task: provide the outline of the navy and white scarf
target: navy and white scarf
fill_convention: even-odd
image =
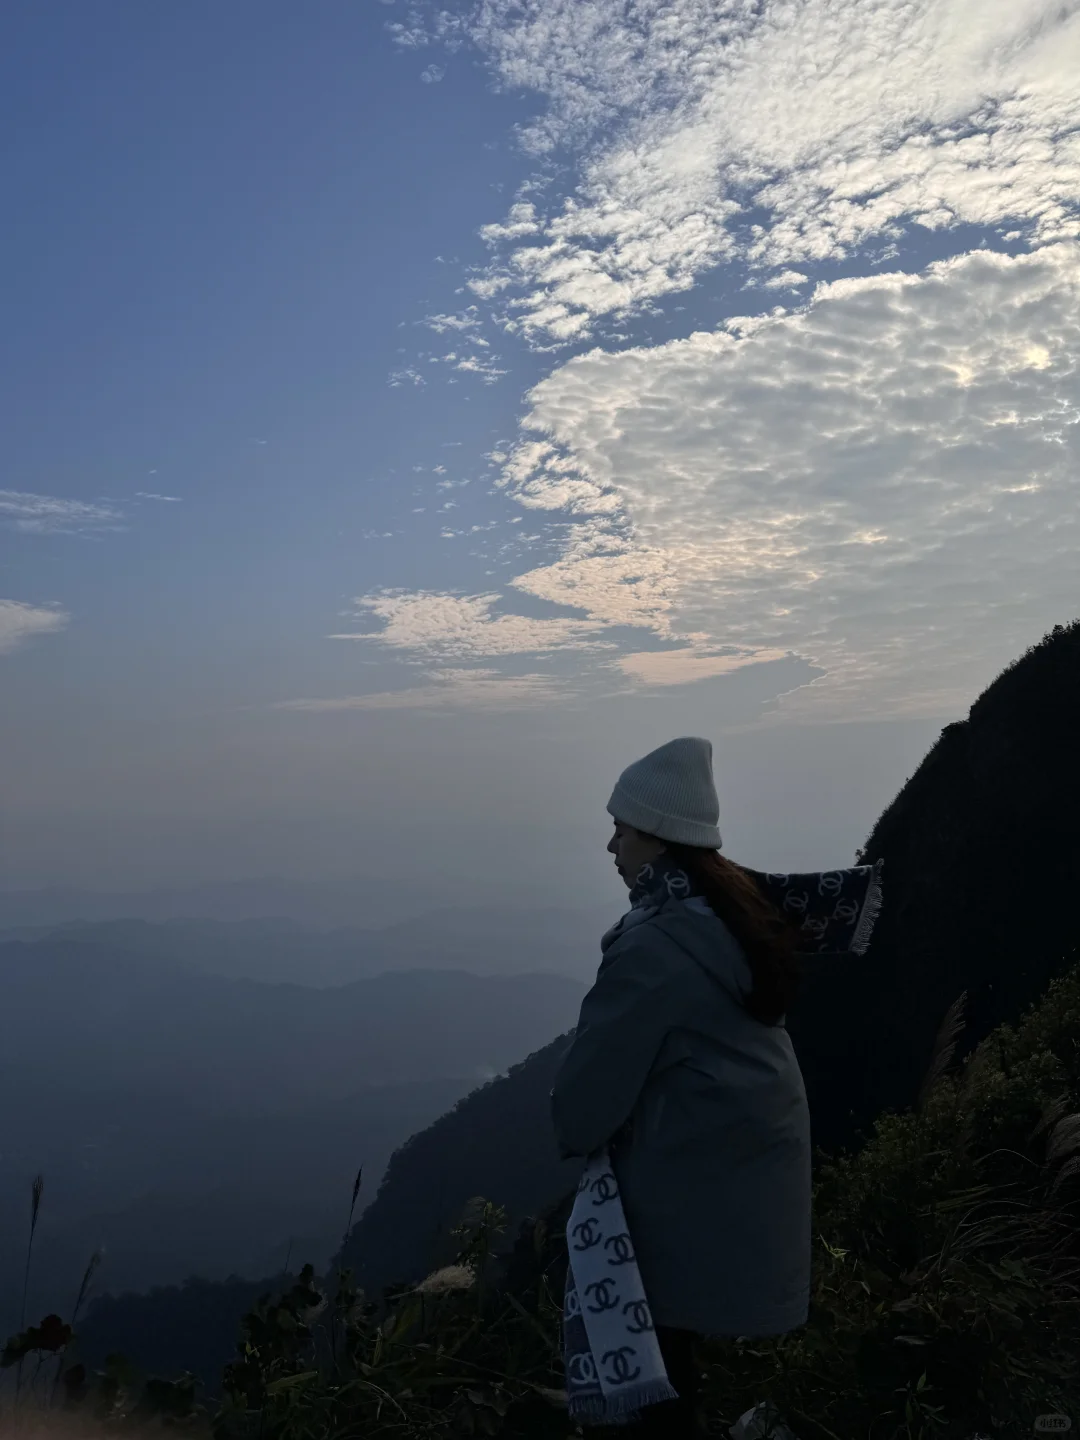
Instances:
[[[568,1405],[571,1418],[593,1424],[619,1425],[628,1423],[645,1406],[678,1398],[667,1376],[623,1209],[617,1180],[606,1149],[589,1158],[581,1178],[567,1230],[569,1261],[563,1310],[564,1352]]]
[[[882,904],[882,860],[874,864],[823,872],[793,873],[759,872],[743,867],[780,914],[799,924],[800,953],[865,953]],[[654,915],[667,899],[678,899],[707,909],[698,889],[684,870],[662,857],[642,868],[630,892],[631,908],[601,940],[605,950],[623,930]]]
[[[563,1340],[570,1416],[588,1423],[626,1425],[643,1407],[677,1397],[663,1363],[608,1150],[588,1158],[567,1228],[569,1260],[563,1311]],[[821,873],[795,874],[748,872],[782,914],[801,919],[802,953],[865,952],[881,903],[881,861],[874,865]],[[707,911],[707,905],[685,871],[663,857],[642,869],[630,894],[631,909],[602,939],[604,951],[629,927],[649,919],[670,898]]]
[[[881,907],[883,860],[873,864],[822,872],[798,873],[746,872],[783,915],[800,920],[801,953],[846,953],[865,954]]]

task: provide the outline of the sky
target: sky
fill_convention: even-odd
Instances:
[[[844,865],[936,737],[1002,669],[1054,625],[1076,617],[1080,416],[1080,0],[469,0],[444,6],[381,0],[199,0],[153,8],[132,0],[13,0],[0,19],[0,149],[5,197],[0,456],[0,888],[142,889],[269,875],[361,882],[407,884],[415,909],[438,897],[581,904],[611,885],[604,804],[621,767],[677,733],[713,740],[726,853],[772,869]]]

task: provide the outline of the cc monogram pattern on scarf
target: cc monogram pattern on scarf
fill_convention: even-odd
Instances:
[[[802,948],[805,953],[846,952],[865,953],[881,907],[882,891],[882,861],[875,864],[834,871],[799,874],[749,872],[781,912],[801,921],[800,932],[806,938]]]
[[[789,873],[746,871],[779,911],[798,922],[803,941],[799,948],[805,953],[865,953],[881,907],[882,891],[882,861],[875,864],[825,872]],[[633,913],[644,909],[652,914],[665,899],[688,900],[700,896],[686,872],[674,865],[664,865],[662,856],[657,863],[644,865],[631,892],[633,924],[649,915]],[[628,915],[609,935],[613,936],[631,920]]]
[[[591,1158],[583,1173],[567,1229],[569,1264],[563,1310],[564,1354],[570,1415],[592,1423],[621,1424],[644,1406],[677,1397],[666,1374],[622,1206],[617,1181],[606,1150]]]

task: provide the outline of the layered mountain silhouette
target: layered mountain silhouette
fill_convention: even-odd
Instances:
[[[521,974],[533,971],[558,972],[589,980],[596,929],[606,922],[609,906],[586,909],[458,908],[432,911],[379,928],[314,926],[286,917],[238,919],[186,918],[146,919],[136,913],[120,919],[66,919],[63,923],[11,925],[0,929],[0,941],[90,945],[113,954],[135,956],[141,965],[238,979],[295,984],[318,988],[344,985],[392,971],[425,969],[462,970],[480,976]],[[0,925],[6,914],[31,913],[28,903],[16,896],[0,894]],[[69,900],[69,906],[83,905],[92,916],[104,897]],[[160,902],[152,895],[142,897],[143,907],[155,915]],[[117,904],[135,904],[131,897],[117,897]]]
[[[420,970],[387,973],[331,989],[226,979],[148,964],[141,956],[71,940],[0,944],[0,979],[4,1000],[0,1063],[32,1072],[47,1058],[50,1077],[66,1072],[82,1086],[110,1085],[154,1093],[208,1098],[218,1110],[245,1107],[265,1111],[279,1107],[284,1096],[293,1104],[348,1094],[362,1086],[456,1076],[482,1080],[505,1069],[542,1038],[564,1029],[573,1019],[583,991],[582,981],[554,974],[481,977],[464,971]]]
[[[226,979],[104,944],[46,939],[0,944],[0,1086],[9,1099],[0,1147],[0,1228],[9,1241],[0,1251],[0,1325],[18,1320],[30,1180],[39,1171],[47,1181],[29,1289],[31,1309],[65,1308],[91,1253],[105,1247],[98,1288],[141,1289],[186,1278],[256,1277],[284,1259],[290,1236],[319,1264],[340,1244],[353,1177],[362,1162],[374,1188],[393,1149],[475,1087],[574,1022],[584,985],[565,975],[482,976],[451,970],[395,972],[331,989]]]
[[[1080,762],[1080,622],[1056,629],[1004,672],[972,706],[967,720],[950,725],[874,827],[858,861],[884,861],[885,904],[867,955],[820,956],[807,963],[802,995],[787,1023],[805,1075],[816,1144],[828,1150],[855,1148],[878,1114],[914,1104],[945,1014],[965,991],[968,997],[961,1055],[1002,1022],[1016,1020],[1075,955],[1075,898],[1080,892]],[[566,1035],[458,1104],[394,1155],[379,1193],[352,1233],[344,1255],[370,1289],[418,1278],[442,1255],[435,1238],[477,1193],[505,1205],[515,1220],[558,1202],[577,1170],[558,1159],[551,1136],[548,1100]]]

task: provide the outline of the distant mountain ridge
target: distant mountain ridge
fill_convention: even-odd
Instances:
[[[324,987],[342,985],[386,971],[404,969],[461,969],[481,976],[546,971],[590,979],[594,966],[595,934],[611,920],[610,906],[586,910],[548,908],[537,910],[462,908],[429,912],[385,926],[314,927],[289,918],[267,917],[239,920],[114,918],[103,920],[70,920],[58,925],[23,925],[0,929],[0,942],[48,940],[91,944],[118,954],[133,954],[160,964],[236,978]]]
[[[554,974],[479,976],[463,971],[418,969],[384,973],[330,990],[222,977],[151,965],[137,955],[66,940],[0,943],[0,991],[4,996],[0,1062],[32,1069],[51,1054],[84,1084],[111,1081],[149,1087],[163,1093],[210,1095],[222,1109],[265,1106],[283,1092],[298,1100],[346,1094],[362,1085],[456,1076],[481,1078],[504,1069],[543,1036],[560,1033],[573,1020],[584,989],[582,982]]]
[[[436,875],[426,874],[422,889],[412,879],[368,874],[315,881],[283,877],[256,877],[205,884],[123,891],[101,891],[62,886],[20,890],[0,888],[0,932],[26,928],[51,929],[64,925],[136,920],[157,924],[192,921],[228,923],[270,921],[281,927],[300,926],[319,932],[348,929],[366,932],[419,922],[455,924],[454,917],[480,913],[491,917],[504,934],[508,917],[515,914],[537,918],[565,907],[536,904],[535,894],[523,887],[521,896],[505,897],[500,905],[469,906],[469,891]],[[593,909],[574,905],[564,908],[570,912]]]

